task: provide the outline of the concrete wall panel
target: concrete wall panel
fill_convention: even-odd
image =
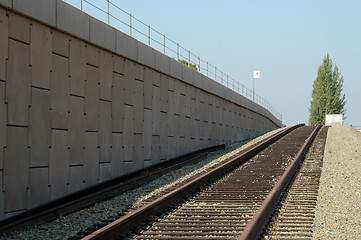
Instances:
[[[5,94],[5,84],[4,82],[0,82],[0,133],[1,131],[0,138],[0,169],[3,169],[3,165],[4,157],[3,152],[6,145],[6,113]],[[1,188],[1,184],[0,186]]]
[[[174,117],[174,120],[172,124],[173,126],[173,133],[175,140],[176,138],[175,143],[179,143],[177,142],[179,137],[180,137],[180,117],[181,116],[177,115],[172,116]]]
[[[125,161],[123,165],[124,167],[124,174],[128,174],[136,171],[137,169],[136,170],[134,162],[130,161]]]
[[[0,0],[0,6],[3,6],[7,8],[11,8],[12,6],[12,0]]]
[[[16,211],[26,209],[27,205],[27,189],[29,185],[29,160],[28,137],[28,133],[27,128],[19,127],[13,127],[7,126],[7,146],[5,150],[4,159],[4,177],[5,201],[5,212]],[[14,175],[16,177],[14,180]]]
[[[84,155],[85,133],[85,127],[84,104],[84,98],[79,97],[75,96],[70,96],[70,105],[69,122],[70,122],[68,130],[69,130],[69,163],[72,167],[72,165],[79,165],[84,163]]]
[[[160,73],[156,71],[152,71],[153,79],[153,85],[156,86],[160,87],[160,82],[161,82],[160,78],[161,74]]]
[[[143,132],[143,143],[142,145],[144,146],[143,151],[144,159],[151,160],[152,158],[152,132],[153,128],[152,123],[152,110],[146,109],[144,109],[144,113]]]
[[[159,163],[160,161],[160,136],[154,136],[153,134],[152,139],[152,163],[155,164]]]
[[[51,94],[52,124],[52,128],[63,129],[68,129],[68,115],[70,103],[70,87],[69,70],[69,66],[68,59],[59,55],[53,54],[53,70],[51,74],[51,91],[50,89]]]
[[[163,112],[167,112],[168,103],[168,78],[164,75],[162,73],[160,80],[160,111]]]
[[[135,82],[135,64],[131,61],[125,61],[125,66],[124,73],[125,71],[124,79],[125,99],[125,104],[132,105],[134,105],[135,100],[136,102],[135,95],[135,90],[134,86]]]
[[[179,111],[179,115],[182,116],[186,116],[186,104],[185,106],[186,100],[186,96],[184,95],[180,95]]]
[[[106,49],[112,52],[115,52],[116,47],[115,49],[116,32],[114,28],[99,20],[94,18],[90,18],[90,22],[89,27],[90,28],[89,32],[90,38],[90,42],[96,45],[101,46]]]
[[[182,79],[183,75],[183,64],[178,61],[174,59],[170,59],[170,75],[175,78],[178,79]]]
[[[159,135],[160,133],[160,123],[161,125],[160,116],[160,88],[156,86],[153,85],[153,89],[152,108],[152,123],[153,121],[152,128],[152,134],[155,135]]]
[[[30,107],[29,122],[29,145],[31,149],[30,164],[31,167],[43,167],[49,165],[49,148],[51,145],[51,123],[50,100],[50,92],[46,90],[36,88],[32,88],[32,106]]]
[[[111,102],[104,101],[100,101],[100,110],[99,121],[98,136],[98,140],[100,155],[99,161],[100,163],[109,162],[111,161],[110,150],[112,143],[112,129],[111,108]]]
[[[84,178],[85,186],[88,187],[93,185],[97,183],[98,182],[99,174],[99,154],[98,143],[97,141],[98,137],[96,132],[86,132],[85,134],[85,138],[84,169]]]
[[[203,83],[202,88],[202,89],[208,92],[211,92],[212,81],[215,81],[205,76],[201,76],[203,77],[202,85]]]
[[[192,102],[191,97],[191,87],[190,85],[186,85],[186,89],[185,102],[185,116],[187,117],[191,117],[191,100]]]
[[[200,89],[202,89],[203,85],[203,75],[200,73],[196,71],[194,71],[194,86]]]
[[[166,80],[168,83],[168,90],[174,92],[175,90],[175,79],[171,77],[166,76]]]
[[[144,167],[144,163],[143,146],[143,135],[141,134],[135,134],[134,137],[134,143],[133,160],[134,168],[137,170],[141,169]]]
[[[71,6],[65,2],[60,0],[56,0],[56,27],[61,30],[70,34],[78,37],[85,41],[89,41],[89,15],[88,15],[80,10]],[[50,1],[46,0],[41,0],[44,2],[51,2],[55,0]]]
[[[68,193],[72,193],[80,190],[84,188],[85,184],[84,183],[84,167],[82,166],[72,166],[70,167],[69,168],[69,180]]]
[[[116,34],[116,53],[122,56],[132,60],[137,61],[138,53],[138,41],[124,33],[117,31]]]
[[[179,136],[184,138],[185,136],[186,138],[186,133],[188,126],[186,128],[186,120],[187,122],[186,118],[187,119],[184,115],[180,115],[182,116],[179,116],[180,121],[179,126]]]
[[[87,131],[96,131],[98,130],[98,126],[99,104],[99,92],[98,79],[99,73],[98,68],[88,65],[87,64],[86,71],[86,76],[85,101],[85,108],[86,122],[85,127]]]
[[[53,27],[55,27],[56,21],[56,0],[29,0],[25,1],[21,0],[13,0],[13,9],[22,13],[32,18],[34,18]]]
[[[28,208],[32,208],[48,202],[50,201],[50,197],[49,176],[49,168],[45,167],[47,168],[30,168],[29,177],[28,203]]]
[[[218,96],[219,94],[219,83],[215,81],[211,81],[211,93]]]
[[[31,98],[31,70],[29,66],[29,58],[30,60],[29,51],[30,53],[29,45],[24,44],[13,40],[9,40],[9,59],[7,63],[6,76],[6,100],[8,104],[8,124],[14,125],[27,126],[28,124],[28,107],[30,106]]]
[[[84,97],[85,95],[85,90],[86,68],[86,47],[85,43],[81,41],[74,38],[71,38],[70,44],[69,63],[70,86],[70,92],[71,94]]]
[[[99,61],[100,49],[95,47],[95,46],[88,44],[86,46],[86,60],[87,64],[91,65],[95,67],[98,67],[99,65]]]
[[[144,169],[145,168],[152,166],[153,164],[152,160],[144,160],[143,165]]]
[[[143,78],[144,66],[143,66],[139,64],[135,64],[135,79],[143,82]]]
[[[169,75],[170,71],[170,58],[167,56],[157,51],[155,51],[155,68],[156,70],[168,75]]]
[[[132,106],[126,105],[125,104],[124,124],[123,140],[124,152],[124,161],[131,161],[133,160],[134,140],[134,111]]]
[[[143,82],[139,81],[134,81],[134,83],[135,97],[136,101],[134,101],[134,133],[142,134],[143,130],[144,110],[144,101],[143,86]]]
[[[124,154],[123,147],[123,134],[121,133],[113,133],[112,135],[112,139],[111,158],[111,169],[112,173],[111,173],[113,178],[116,177],[123,175],[123,170],[124,172],[123,165]]]
[[[52,38],[50,28],[41,24],[34,22],[31,26],[31,33],[30,56],[30,61],[32,73],[32,86],[41,88],[50,89],[50,73],[52,69]]]
[[[105,163],[100,163],[99,166],[99,182],[101,182],[111,179],[111,171],[112,173],[111,167],[111,163],[109,162]]]
[[[167,127],[168,131],[167,136],[174,136],[174,128],[177,126],[174,126],[174,92],[168,91],[168,95],[167,99],[170,99],[168,100],[167,111]],[[163,121],[161,124],[165,124]]]
[[[113,54],[113,71],[116,73],[120,74],[124,74],[124,63],[125,59],[117,55]]]
[[[52,33],[52,49],[53,53],[60,55],[64,57],[69,57],[69,50],[70,40],[70,36],[67,35],[63,33],[53,30]]]
[[[99,61],[100,59],[99,66],[99,71],[100,95],[100,99],[105,100],[111,101],[111,91],[113,76],[113,70],[112,72],[113,66],[113,60],[112,55],[108,52],[102,51],[100,52]]]
[[[174,158],[175,154],[174,141],[174,137],[168,137],[167,140],[168,141],[167,144],[167,154],[166,159],[170,159]]]
[[[181,102],[180,101],[181,96],[180,93],[180,81],[177,81],[176,79],[175,83],[174,94],[173,98],[174,96],[174,114],[179,115],[180,115]]]
[[[8,12],[9,18],[9,37],[13,39],[15,39],[24,43],[29,44],[30,42],[30,25],[32,22],[31,20],[19,15],[12,12]]]
[[[138,47],[137,54],[138,54],[137,58],[138,62],[151,68],[154,68],[155,52],[156,51],[152,48],[151,48],[140,42],[138,42],[137,47]]]
[[[153,75],[151,69],[147,68],[145,68],[143,74],[143,84],[144,104],[144,108],[148,109],[152,109],[152,105],[153,89]]]
[[[163,112],[161,112],[160,115],[160,160],[164,160],[167,159],[167,154],[168,136],[168,128],[167,130],[168,117],[167,113]]]
[[[124,87],[124,76],[116,73],[113,73],[113,79],[112,96],[112,100],[111,104],[112,110],[112,131],[115,132],[123,132],[124,112],[124,101],[125,96]]]
[[[194,70],[183,64],[182,65],[183,70],[182,68],[183,77],[182,79],[185,83],[192,84],[193,86],[194,82]]]
[[[50,151],[49,174],[49,183],[51,187],[51,200],[53,200],[63,196],[67,194],[67,186],[69,182],[69,161],[68,138],[68,132],[60,130],[52,130],[52,146]]]
[[[6,59],[8,58],[8,17],[6,14],[6,10],[1,8],[0,9],[0,33],[1,31],[0,38],[0,52],[2,53],[0,56],[0,80],[5,80]]]
[[[187,84],[183,82],[179,81],[179,83],[180,91],[181,95],[186,95],[186,88]]]

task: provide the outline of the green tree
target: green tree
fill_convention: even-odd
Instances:
[[[189,67],[196,71],[198,71],[196,64],[193,64],[191,62]],[[178,61],[182,63],[187,66],[188,66],[188,62],[186,60],[178,59]]]
[[[344,108],[346,103],[344,94],[342,94],[342,89],[344,80],[342,75],[340,75],[337,65],[333,68],[333,63],[328,53],[324,58],[322,63],[318,69],[318,73],[313,85],[312,97],[311,104],[309,110],[310,114],[309,125],[318,124],[325,124],[325,114],[345,114],[346,110]]]

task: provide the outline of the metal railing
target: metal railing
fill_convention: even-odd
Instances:
[[[119,7],[110,0],[95,1],[87,0],[79,0],[79,5],[74,7],[78,7],[83,11],[89,14],[119,30],[140,41],[156,50],[165,54],[177,60],[181,60],[197,71],[221,84],[254,102],[262,106],[268,110],[278,119],[282,121],[282,115],[275,110],[266,100],[246,87],[234,78],[223,72],[223,71],[179,44],[178,42],[174,41],[150,26]],[[64,0],[63,1],[68,2],[74,6],[71,2]]]

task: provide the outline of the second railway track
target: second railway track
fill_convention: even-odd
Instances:
[[[240,154],[229,161],[233,163],[231,173],[215,173],[211,184],[209,179],[205,180],[195,179],[184,185],[194,185],[192,190],[176,189],[154,200],[154,201],[162,204],[150,207],[153,203],[145,202],[140,208],[119,219],[107,226],[84,238],[85,239],[121,239],[125,238],[144,239],[234,239],[240,236],[252,219],[275,186],[278,180],[282,178],[284,173],[296,156],[306,152],[299,153],[302,147],[308,148],[310,143],[306,146],[305,142],[312,141],[310,134],[316,135],[316,127],[308,127],[304,126],[294,130],[253,157],[245,163],[238,167],[245,159],[242,159],[243,155],[247,155],[247,151]],[[209,172],[215,172],[214,168]],[[171,194],[178,191],[174,196]],[[241,158],[237,163],[237,158]]]
[[[316,204],[323,160],[324,151],[328,127],[323,127],[320,131],[315,140],[313,146],[308,153],[299,168],[298,174],[294,178],[283,194],[278,205],[275,208],[269,223],[263,235],[263,239],[276,239],[280,240],[285,239],[312,239],[312,225],[314,220]]]

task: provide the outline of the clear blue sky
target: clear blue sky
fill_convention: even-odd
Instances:
[[[346,96],[346,124],[361,126],[361,59],[361,1],[357,0],[347,1],[320,0],[314,1],[309,0],[303,1],[267,1],[263,0],[255,1],[239,1],[234,0],[226,1],[204,0],[192,1],[186,0],[180,1],[158,0],[136,0],[128,1],[112,0],[110,1],[158,31],[195,53],[238,80],[248,88],[252,88],[252,76],[253,70],[261,70],[261,78],[256,81],[256,92],[270,102],[283,116],[283,122],[289,126],[299,121],[308,123],[309,114],[308,110],[311,98],[313,83],[317,75],[317,70],[326,54],[329,53],[334,63],[338,65],[339,71],[344,77],[344,86],[343,90]],[[106,0],[102,5],[103,0],[87,0],[106,9]],[[105,21],[105,15],[90,9],[87,10]],[[115,15],[125,22],[129,22],[129,17],[122,16],[114,10]],[[66,0],[72,4],[79,7],[79,0]],[[128,27],[124,27],[124,32],[129,33]],[[88,4],[83,3],[85,10]],[[148,33],[146,27],[143,32]]]

